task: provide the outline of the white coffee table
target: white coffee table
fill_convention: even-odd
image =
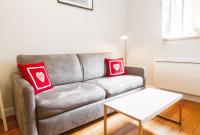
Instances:
[[[182,94],[179,94],[162,90],[151,88],[147,88],[143,90],[117,99],[110,102],[104,104],[104,135],[108,134],[107,133],[107,109],[109,108],[114,110],[138,121],[139,123],[139,134],[142,135],[143,133],[143,123],[149,120],[150,120],[156,116],[159,116],[163,118],[179,124],[181,125],[182,123],[182,98],[183,98]],[[179,116],[179,120],[177,121],[168,118],[163,116],[158,115],[167,109],[171,106],[175,104],[175,103],[179,103],[179,109],[180,107]]]

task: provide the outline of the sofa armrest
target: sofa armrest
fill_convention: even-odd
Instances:
[[[34,90],[32,86],[24,79],[17,73],[13,73],[11,77],[12,83],[13,94],[15,111],[18,123],[21,131],[23,135],[38,135],[37,125],[36,114],[36,110],[35,99]]]
[[[144,67],[138,67],[130,66],[126,66],[127,74],[140,76],[141,77],[143,78],[143,85],[145,88],[146,84],[146,68]]]

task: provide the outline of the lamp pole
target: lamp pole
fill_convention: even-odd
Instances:
[[[125,66],[127,62],[126,63],[127,59],[126,53],[127,51],[126,42],[126,38],[125,41],[125,48],[124,46],[125,51],[124,49],[125,55],[124,53],[125,57]]]
[[[128,38],[128,36],[127,35],[122,35],[120,38],[122,41],[123,39],[125,44],[124,49],[124,60],[125,66],[127,62],[126,63],[127,59],[127,53],[126,55],[127,51],[126,41]]]

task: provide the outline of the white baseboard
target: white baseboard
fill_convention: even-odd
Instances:
[[[6,116],[7,117],[15,115],[14,108],[12,107],[8,107],[10,108],[5,108],[5,112]],[[2,118],[1,114],[0,113],[0,118]]]
[[[200,96],[193,95],[185,93],[183,93],[171,90],[163,89],[165,90],[174,92],[178,93],[183,94],[183,99],[184,99],[196,102],[200,102]]]
[[[194,102],[200,102],[200,96],[192,95],[191,94],[187,94],[187,93],[176,92],[178,91],[168,90],[168,89],[163,89],[163,90],[172,91],[172,92],[180,93],[183,94],[183,98],[187,100],[194,101]],[[148,85],[146,86],[147,88],[157,88],[151,85]],[[162,89],[162,88],[161,89]]]
[[[191,100],[191,101],[200,102],[200,97],[198,96],[186,94],[183,94],[184,99]]]

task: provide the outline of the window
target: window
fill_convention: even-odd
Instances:
[[[162,34],[164,38],[178,38],[185,37],[200,36],[200,0],[163,0],[162,13]]]

